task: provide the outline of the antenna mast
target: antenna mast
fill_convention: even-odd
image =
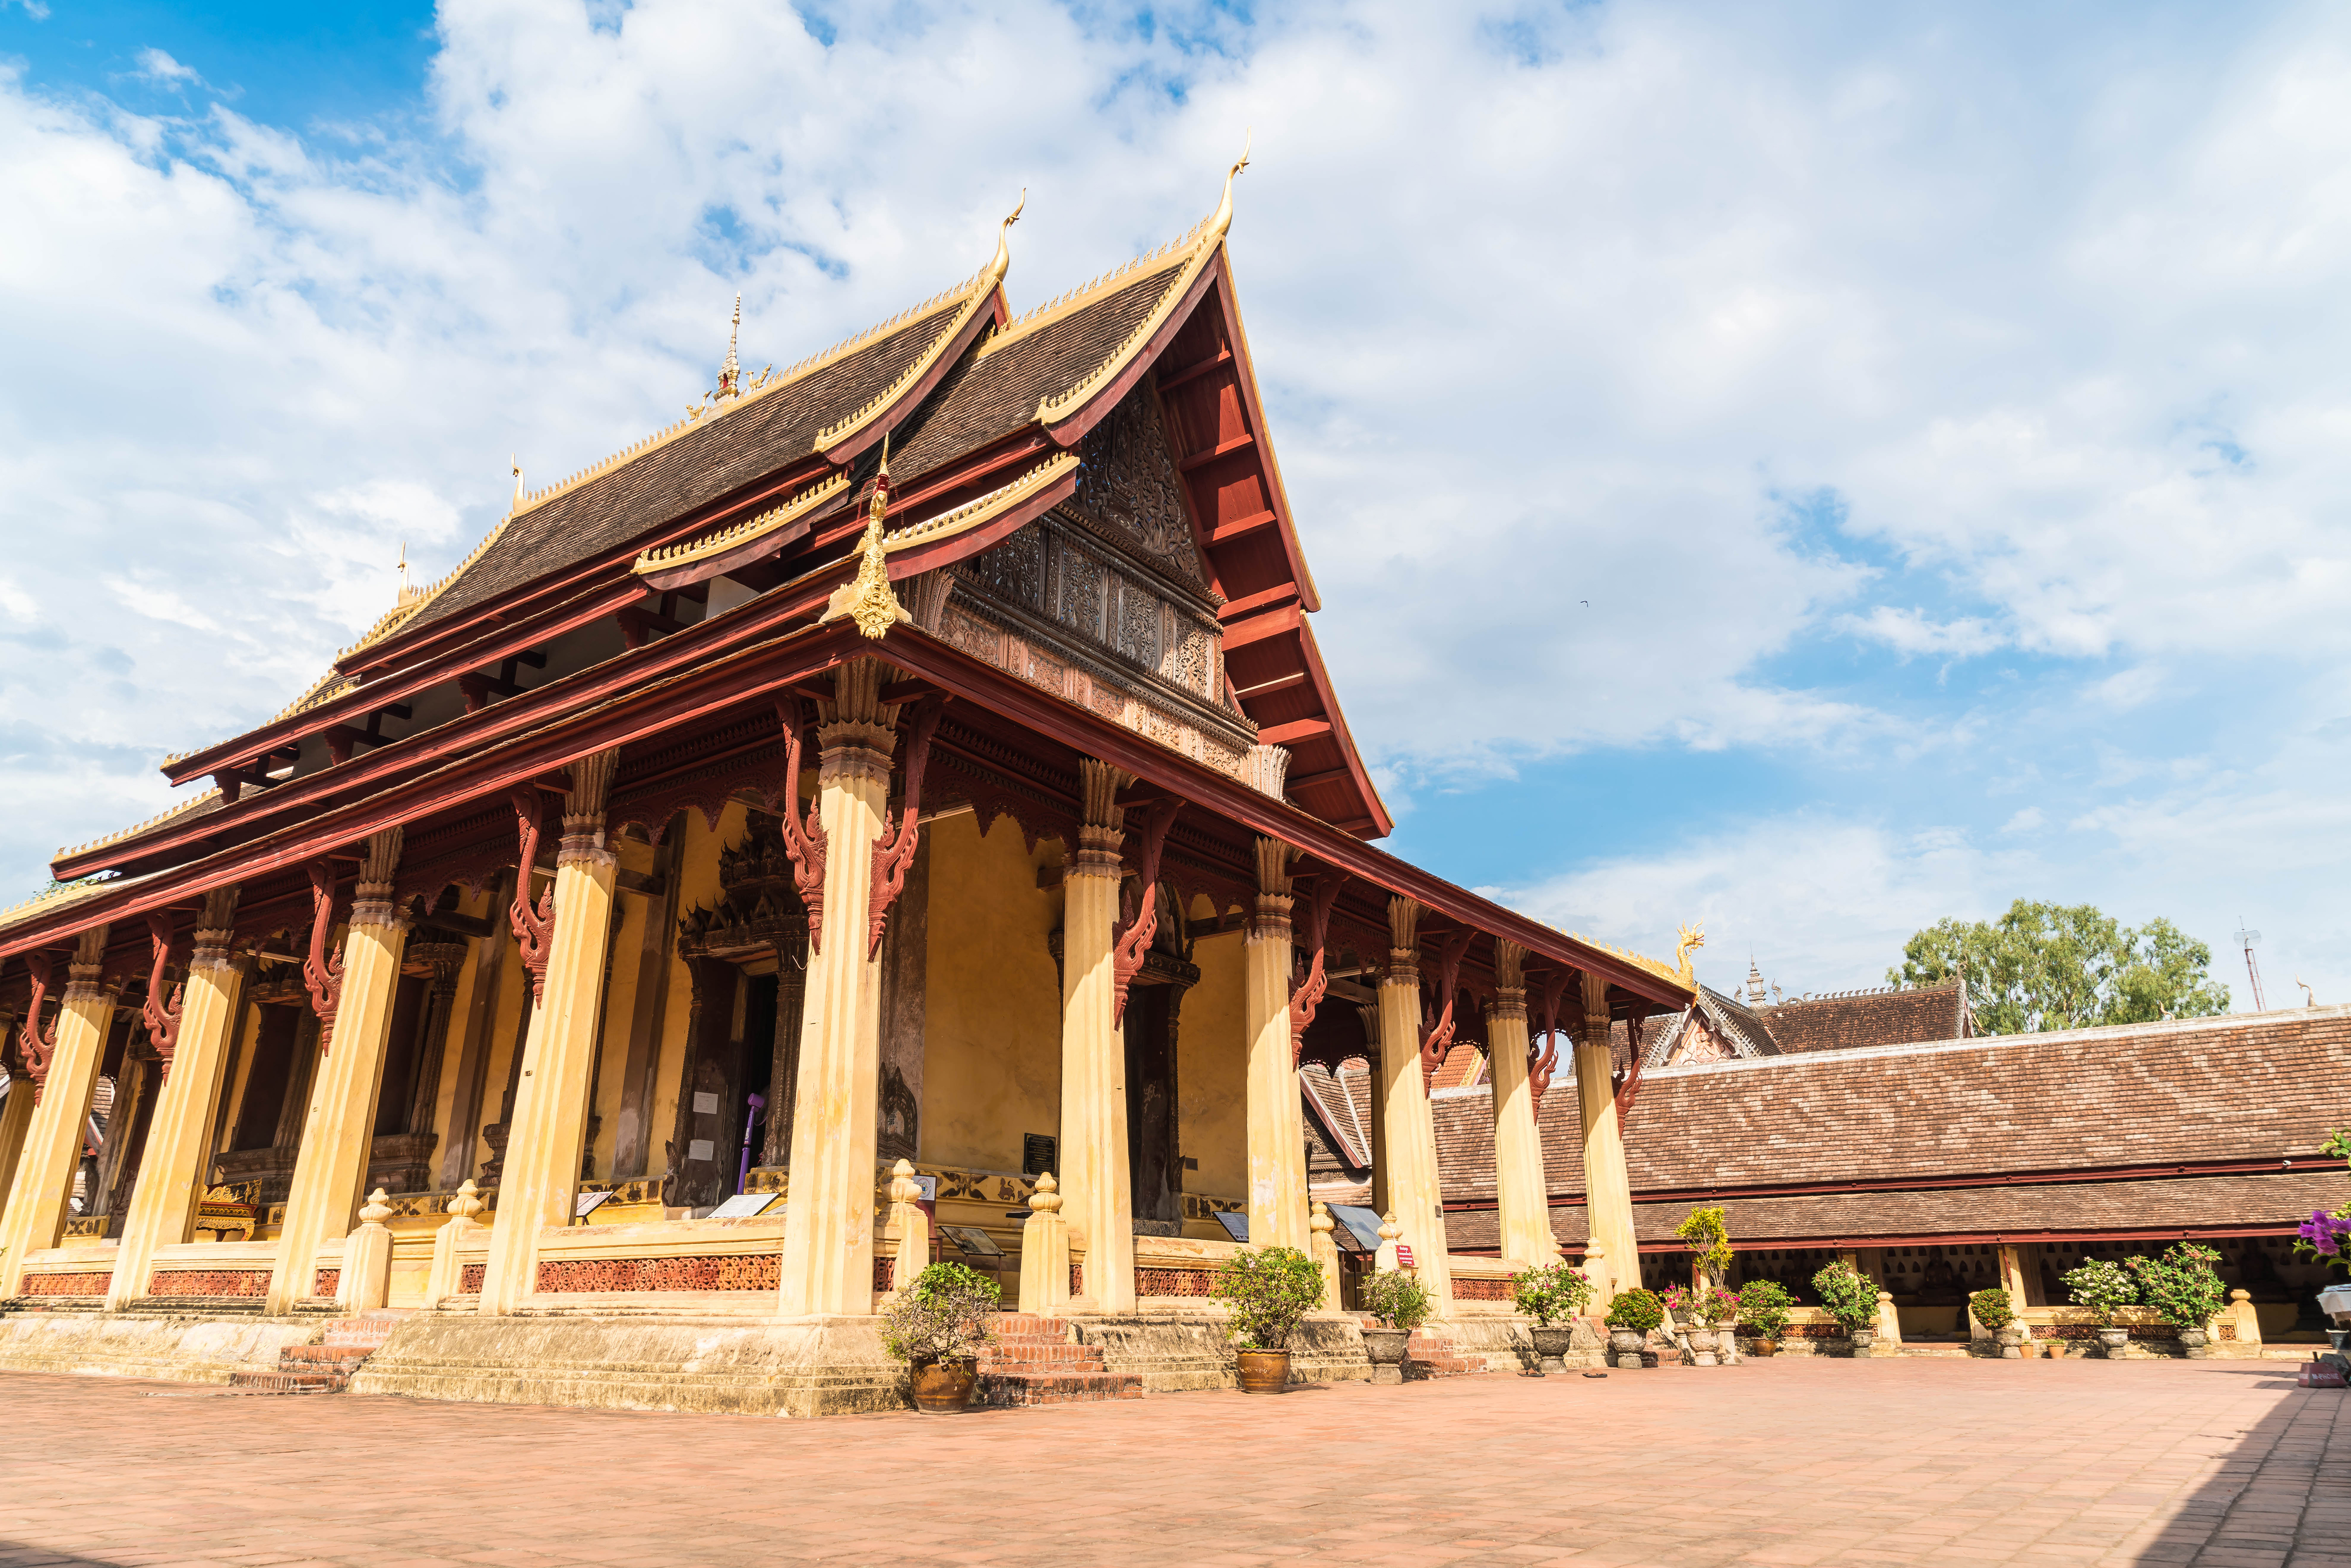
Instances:
[[[2242,950],[2253,997],[2254,1011],[2259,1012],[2266,1009],[2253,949],[2262,937],[2259,931],[2242,927],[2241,924],[2241,927],[2234,935]]]

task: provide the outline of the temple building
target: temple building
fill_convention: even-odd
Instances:
[[[812,1413],[900,1405],[904,1374],[879,1348],[876,1304],[931,1257],[968,1261],[1145,1387],[1201,1386],[1229,1377],[1211,1271],[1241,1243],[1306,1248],[1332,1262],[1333,1291],[1300,1346],[1299,1375],[1364,1375],[1362,1345],[1335,1284],[1342,1250],[1309,1191],[1303,1062],[1376,1061],[1377,1082],[1345,1135],[1376,1169],[1387,1256],[1422,1274],[1462,1355],[1506,1355],[1509,1270],[1555,1257],[1551,1194],[1601,1192],[1587,1262],[1605,1286],[1639,1267],[1609,1043],[1693,1008],[1691,970],[1569,936],[1460,889],[1375,847],[1389,827],[1310,626],[1320,605],[1276,461],[1227,257],[1232,179],[1213,215],[1168,246],[1019,316],[1008,300],[1008,238],[970,279],[789,371],[746,372],[731,345],[714,391],[675,424],[554,486],[517,490],[506,518],[445,580],[413,591],[269,722],[163,764],[190,798],[162,817],[57,856],[57,888],[1,916],[0,1364],[249,1381],[300,1362],[327,1322],[381,1314],[356,1387],[462,1397]],[[1470,1255],[1450,1242],[1430,1085],[1463,1036],[1483,1041],[1495,1231]],[[102,1080],[114,1098],[102,1134],[87,1116]]]

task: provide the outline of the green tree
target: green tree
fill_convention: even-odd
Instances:
[[[1903,964],[1886,972],[1889,981],[1916,986],[1962,978],[1980,1031],[1997,1034],[2063,1030],[2220,1014],[2229,1009],[2229,988],[2210,979],[2210,949],[2159,916],[2134,930],[2091,905],[2063,906],[2019,899],[1996,922],[1946,920],[1917,933],[1905,945]]]

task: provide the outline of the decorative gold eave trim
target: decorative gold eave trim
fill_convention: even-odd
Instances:
[[[219,796],[221,791],[216,788],[210,788],[152,818],[79,845],[58,850],[53,859],[57,860],[87,854],[137,836],[191,811]]]
[[[1687,967],[1678,970],[1657,959],[1598,940],[1584,938],[1578,934],[1551,924],[1550,929],[1562,932],[1574,941],[1618,958],[1695,993],[1696,986],[1694,976]]]
[[[940,516],[914,524],[884,537],[884,552],[894,554],[919,546],[928,546],[978,528],[1025,502],[1041,489],[1053,485],[1077,467],[1081,460],[1074,452],[1060,453],[1001,487]]]
[[[631,568],[638,576],[666,570],[720,555],[778,531],[845,492],[850,486],[850,476],[845,471],[827,477],[776,507],[747,519],[689,540],[641,552]]]
[[[1223,235],[1220,230],[1201,240],[1148,314],[1095,369],[1066,392],[1040,398],[1035,416],[1040,423],[1050,426],[1079,413],[1097,392],[1115,380],[1164,326],[1221,246]]]

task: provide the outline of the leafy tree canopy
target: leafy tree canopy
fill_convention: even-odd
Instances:
[[[2224,1013],[2230,1005],[2229,988],[2210,979],[2210,949],[2159,916],[2134,930],[2091,905],[2064,906],[2020,899],[1995,922],[1944,920],[1908,939],[1901,967],[1886,971],[1889,981],[1908,985],[1938,984],[1961,977],[1980,1031],[1999,1034],[2085,1028]]]

